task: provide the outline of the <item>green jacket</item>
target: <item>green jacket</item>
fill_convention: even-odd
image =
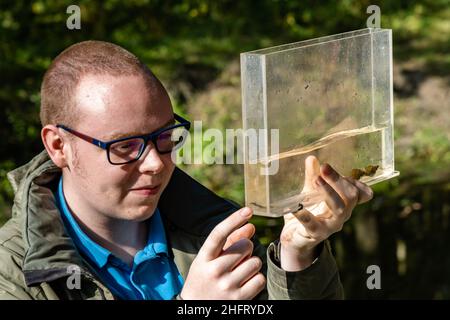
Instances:
[[[25,165],[16,169],[8,174],[8,178],[13,187],[15,195],[11,218],[0,230],[0,299],[115,299],[112,293],[94,274],[91,268],[78,252],[71,239],[67,234],[55,203],[54,195],[61,172],[51,161],[45,150]],[[163,219],[172,256],[182,276],[186,278],[191,264],[207,236],[214,226],[237,209],[235,205],[219,197],[177,168],[174,173],[158,204]],[[299,272],[285,272],[277,266],[279,245],[272,243],[267,250],[254,238],[254,255],[258,255],[264,262],[263,271],[267,278],[267,289],[260,293],[257,298],[264,299],[308,299],[343,298],[343,292],[336,265],[328,244],[322,245],[318,259],[308,268]],[[73,279],[73,270],[79,270],[80,285],[75,288],[67,284],[69,279]]]

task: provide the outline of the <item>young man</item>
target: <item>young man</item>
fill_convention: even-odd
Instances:
[[[307,158],[306,186],[322,192],[326,205],[321,216],[316,216],[305,209],[285,216],[285,223],[279,242],[271,244],[266,251],[254,237],[254,226],[247,223],[253,212],[248,208],[240,209],[216,195],[189,177],[172,163],[170,153],[179,141],[172,141],[172,134],[181,128],[189,128],[189,122],[174,114],[167,92],[157,78],[132,54],[117,45],[98,41],[87,41],[70,46],[54,60],[44,77],[41,92],[41,137],[46,149],[27,164],[9,173],[8,177],[15,192],[12,218],[0,229],[0,299],[251,299],[255,298],[296,299],[343,298],[343,293],[336,265],[326,240],[333,233],[341,229],[357,203],[368,201],[373,196],[370,188],[360,182],[341,176],[328,165],[320,165],[315,157]]]

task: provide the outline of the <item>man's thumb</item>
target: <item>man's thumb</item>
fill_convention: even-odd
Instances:
[[[252,217],[252,211],[249,207],[245,207],[237,211],[232,214],[220,223],[212,230],[199,252],[199,255],[202,256],[208,260],[212,260],[218,257],[222,251],[225,244],[228,238],[235,230],[239,228],[244,224]]]

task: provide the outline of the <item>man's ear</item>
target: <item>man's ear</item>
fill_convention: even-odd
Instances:
[[[68,156],[67,151],[69,150],[67,145],[62,138],[61,134],[60,129],[53,125],[47,125],[42,128],[41,133],[41,138],[47,152],[52,160],[55,164],[57,166],[62,169],[68,166]]]

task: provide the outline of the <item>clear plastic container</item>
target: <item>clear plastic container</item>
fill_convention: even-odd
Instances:
[[[242,87],[244,144],[244,160],[246,205],[252,208],[257,215],[277,217],[296,210],[300,204],[304,205],[312,198],[303,192],[306,156],[315,155],[321,163],[327,162],[343,175],[348,176],[358,172],[363,173],[360,180],[369,185],[394,177],[399,174],[394,168],[392,57],[392,40],[391,29],[364,29],[240,54]],[[257,140],[249,138],[253,128],[257,134]],[[278,133],[278,145],[274,144],[276,137],[273,132]],[[318,204],[309,202],[308,207]]]

